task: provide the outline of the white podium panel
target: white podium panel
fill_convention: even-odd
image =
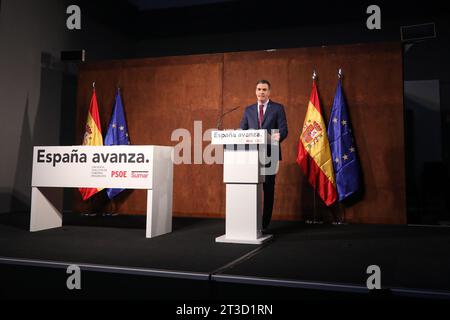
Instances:
[[[260,244],[272,238],[272,235],[263,235],[261,230],[262,224],[262,184],[264,180],[263,170],[261,170],[262,164],[265,154],[265,149],[258,146],[265,144],[267,140],[267,135],[266,130],[238,130],[234,131],[212,131],[212,144],[223,144],[228,146],[224,150],[224,162],[223,166],[224,174],[224,182],[226,185],[226,230],[225,235],[216,238],[216,242],[220,242],[250,244]],[[230,146],[231,143],[236,146]]]
[[[215,239],[218,242],[240,243],[247,244],[260,244],[272,237],[271,235],[262,235],[261,231],[262,223],[262,184],[226,184],[226,191],[227,196],[226,207],[226,234]],[[256,212],[258,214],[247,214]]]
[[[224,183],[253,183],[264,182],[264,176],[260,175],[259,154],[259,150],[234,150],[224,149]]]
[[[83,187],[106,188],[147,189],[147,204],[146,237],[150,238],[172,231],[173,155],[173,147],[157,146],[65,146],[53,147],[40,146],[34,148],[32,183],[32,192],[30,226],[30,231],[38,231],[62,226],[62,192],[60,188],[67,187],[78,188]]]

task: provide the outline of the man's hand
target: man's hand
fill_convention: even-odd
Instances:
[[[280,139],[280,133],[274,133],[270,136],[272,137],[272,141],[278,142]]]

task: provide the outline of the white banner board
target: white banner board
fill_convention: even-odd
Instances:
[[[146,237],[150,238],[172,231],[173,168],[173,160],[174,148],[169,146],[127,146],[34,146],[33,159],[32,192],[30,222],[30,231],[38,231],[62,226],[62,188],[68,187],[75,188],[81,187],[104,188],[147,189],[147,204]]]
[[[267,140],[267,130],[216,130],[211,132],[211,144],[216,145],[223,145],[244,144],[265,144]]]
[[[33,164],[32,187],[83,187],[106,188],[146,189],[152,189],[153,171],[152,167],[154,154],[154,146],[132,146],[127,145],[123,146],[35,146],[33,154]]]

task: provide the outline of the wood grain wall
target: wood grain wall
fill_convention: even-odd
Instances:
[[[214,54],[89,63],[82,65],[79,74],[77,102],[77,143],[81,143],[93,82],[95,80],[103,132],[105,135],[113,106],[116,87],[120,86],[132,144],[177,145],[180,141],[171,141],[171,135],[176,128],[185,128],[191,133],[192,145],[207,129],[215,127],[219,115],[236,106],[242,107],[223,118],[223,128],[238,128],[244,107],[255,102],[255,82],[259,79],[268,79],[272,84],[272,99],[285,105],[290,135],[283,143],[283,156],[276,182],[276,198],[274,208],[274,219],[294,220],[312,218],[315,210],[316,217],[330,220],[343,216],[348,223],[406,223],[402,58],[402,49],[400,43],[380,43],[355,45]],[[343,84],[363,173],[365,190],[360,200],[351,205],[336,204],[329,208],[325,207],[307,183],[295,161],[299,134],[302,127],[311,89],[312,69],[317,69],[319,94],[327,122],[336,88],[338,68],[342,68],[345,76]],[[174,167],[174,216],[224,217],[225,208],[225,190],[222,180],[222,166],[217,164],[200,164],[181,164]],[[116,201],[117,211],[132,214],[144,214],[146,204],[145,191],[130,190],[121,194]],[[75,211],[83,211],[87,207],[75,191]],[[202,130],[194,133],[194,121],[202,121]],[[101,203],[105,197],[99,194],[95,201]],[[203,141],[203,147],[207,147],[209,141]],[[193,163],[195,156],[192,149],[191,156]]]

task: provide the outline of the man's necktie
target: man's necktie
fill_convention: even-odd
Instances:
[[[263,111],[263,107],[264,107],[263,105],[259,105],[259,128],[262,128],[262,123],[264,114]]]

